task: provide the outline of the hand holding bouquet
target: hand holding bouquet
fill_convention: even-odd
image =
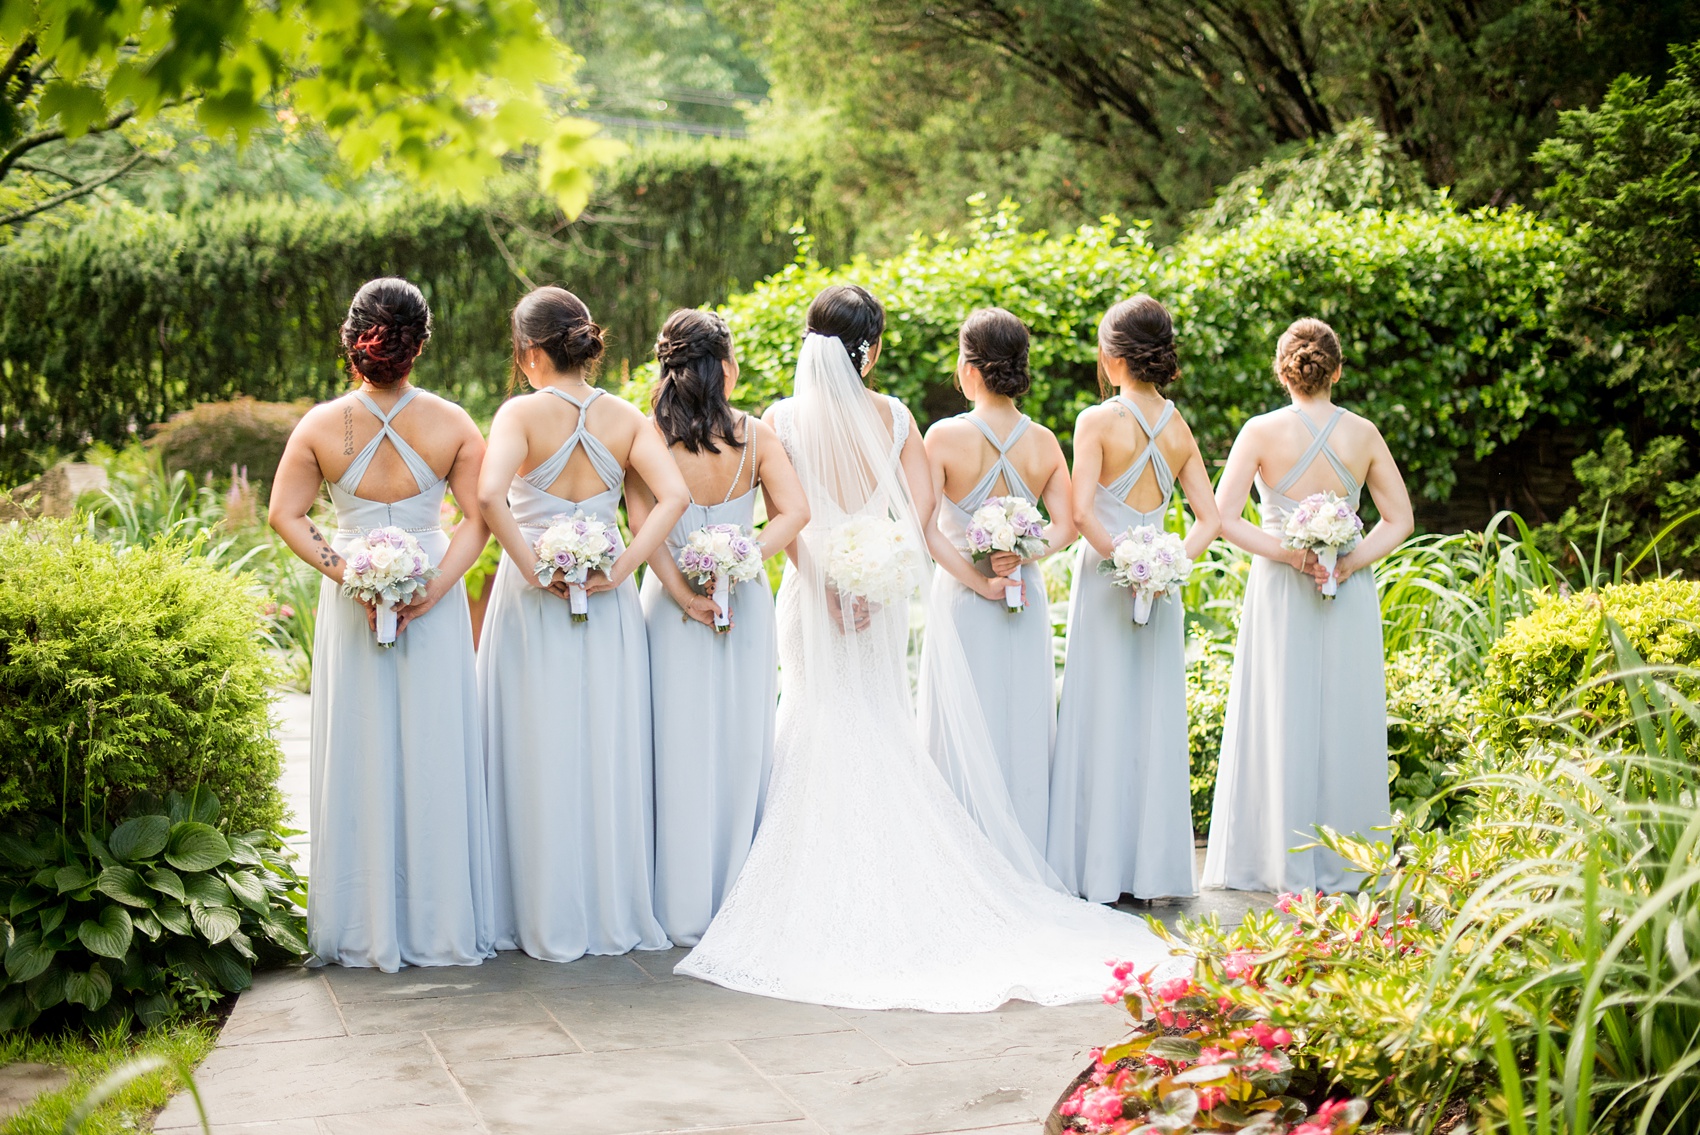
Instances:
[[[552,518],[552,524],[540,537],[534,547],[537,558],[533,573],[546,587],[558,571],[569,586],[569,601],[573,622],[588,621],[588,604],[584,584],[591,571],[608,569],[614,564],[618,548],[618,536],[614,526],[578,511],[569,517],[564,514]]]
[[[995,552],[1013,552],[1025,560],[1042,555],[1047,546],[1043,537],[1044,519],[1038,509],[1026,499],[1015,496],[991,497],[974,513],[965,533],[971,557],[977,561],[989,557]],[[1006,608],[1013,614],[1024,609],[1023,590],[1019,583],[1005,587]]]
[[[830,534],[825,566],[827,584],[838,592],[840,599],[880,605],[896,603],[907,599],[918,586],[922,563],[921,551],[912,535],[896,522],[885,516],[860,514],[836,526]]]
[[[1148,623],[1155,599],[1187,578],[1194,564],[1187,558],[1181,537],[1149,525],[1141,525],[1115,537],[1112,558],[1100,562],[1098,571],[1110,577],[1115,585],[1129,587],[1134,597],[1133,621],[1137,626]]]
[[[1327,598],[1336,597],[1338,586],[1334,571],[1339,553],[1355,545],[1362,535],[1363,523],[1350,504],[1337,494],[1323,491],[1304,498],[1286,517],[1283,532],[1283,547],[1314,551],[1328,575],[1321,592]]]
[[[710,588],[715,607],[714,626],[716,633],[723,633],[730,628],[730,593],[734,584],[759,578],[764,571],[760,545],[753,535],[734,524],[712,524],[691,532],[679,557],[680,570],[697,585]]]
[[[439,574],[413,535],[397,527],[385,526],[367,531],[353,541],[343,554],[347,565],[341,588],[342,593],[376,607],[377,641],[381,646],[394,646],[397,628],[396,607],[412,603],[425,589],[427,582]]]

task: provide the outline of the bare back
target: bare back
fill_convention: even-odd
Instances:
[[[1335,409],[1330,403],[1321,403],[1309,409],[1294,405],[1259,416],[1246,426],[1256,440],[1257,474],[1265,486],[1278,486],[1312,449],[1317,431],[1324,430]],[[1378,430],[1367,420],[1349,411],[1341,413],[1326,443],[1360,487],[1366,484],[1374,457],[1382,445]],[[1319,492],[1349,494],[1352,486],[1345,485],[1330,461],[1318,455],[1299,473],[1283,494],[1295,501]],[[1304,415],[1315,429],[1308,429],[1299,416]]]
[[[734,431],[738,443],[729,445],[724,439],[716,439],[717,452],[701,451],[693,453],[681,444],[672,444],[669,450],[683,477],[693,502],[700,505],[713,505],[739,496],[753,489],[757,480],[757,455],[751,452],[750,441],[757,435],[756,422],[748,415],[735,412]]]
[[[524,477],[553,457],[571,438],[584,415],[584,432],[600,441],[623,469],[631,466],[631,449],[645,420],[639,411],[615,396],[595,395],[582,410],[569,400],[546,390],[511,399],[504,408],[504,415],[516,418],[527,447],[518,472]],[[581,501],[604,492],[609,488],[582,445],[575,447],[557,478],[543,490],[566,501]],[[585,401],[585,395],[575,395],[578,401]]]
[[[383,427],[383,422],[362,401],[357,390],[312,408],[296,429],[310,450],[326,482],[335,484]],[[392,418],[390,425],[441,479],[448,476],[475,425],[460,406],[421,390]],[[361,498],[390,504],[418,495],[421,490],[416,477],[394,446],[381,441],[355,491]],[[406,390],[369,392],[367,396],[386,414],[398,402]]]
[[[941,420],[927,432],[927,451],[944,473],[943,494],[952,501],[959,503],[971,493],[998,462],[999,450],[969,418],[974,414]],[[1056,470],[1059,453],[1054,433],[1031,421],[1005,452],[1005,457],[1031,493],[1040,498]],[[992,431],[1007,443],[1009,435],[1019,428],[1020,416],[1005,422],[994,423],[980,417]],[[1001,471],[989,489],[992,496],[1007,495],[1014,491]]]
[[[1098,479],[1100,486],[1109,487],[1128,470],[1146,450],[1150,438],[1133,413],[1115,398],[1087,412],[1098,418],[1102,456]],[[1155,446],[1177,478],[1197,452],[1191,430],[1176,412],[1158,432]],[[1136,479],[1123,501],[1138,512],[1150,512],[1166,504],[1156,469],[1148,465]],[[1164,407],[1159,401],[1154,407],[1140,406],[1147,422],[1156,430]]]

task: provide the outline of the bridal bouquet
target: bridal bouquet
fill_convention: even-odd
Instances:
[[[540,537],[534,547],[537,559],[533,572],[544,585],[551,583],[556,572],[560,572],[569,585],[569,600],[572,619],[578,622],[588,621],[588,604],[584,584],[590,571],[608,569],[614,564],[618,549],[618,536],[614,526],[578,511],[569,517],[562,513],[554,517],[550,526]]]
[[[754,536],[737,525],[711,523],[688,535],[679,559],[680,570],[698,586],[709,587],[716,607],[714,626],[716,633],[723,633],[730,628],[730,594],[734,584],[759,578],[763,572],[761,548]]]
[[[1312,550],[1330,575],[1321,588],[1326,598],[1335,598],[1339,586],[1333,574],[1339,553],[1357,544],[1363,530],[1362,520],[1346,500],[1333,492],[1320,492],[1304,498],[1286,517],[1283,533],[1283,547]]]
[[[874,515],[859,515],[845,521],[831,530],[825,564],[826,581],[844,598],[860,599],[873,604],[892,604],[906,599],[916,588],[922,566],[921,550],[909,532],[889,517]]]
[[[1130,587],[1134,600],[1133,622],[1139,626],[1148,623],[1155,599],[1187,578],[1194,564],[1187,558],[1181,537],[1149,525],[1143,525],[1124,532],[1115,538],[1112,557],[1099,563],[1099,571],[1108,576],[1115,585]]]
[[[1043,535],[1044,519],[1038,509],[1026,499],[1015,496],[991,497],[975,511],[966,530],[967,548],[975,561],[990,557],[995,552],[1013,552],[1025,559],[1037,557],[1045,551],[1046,545]],[[1005,588],[1006,608],[1012,613],[1019,613],[1024,607],[1022,586],[1015,584]]]
[[[394,645],[397,628],[396,608],[410,603],[424,591],[427,581],[439,574],[413,535],[397,527],[385,526],[367,531],[355,539],[343,553],[347,566],[341,588],[342,593],[376,606],[378,644],[388,647]]]

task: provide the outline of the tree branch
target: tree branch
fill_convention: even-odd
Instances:
[[[115,180],[128,172],[148,156],[144,150],[137,150],[121,166],[99,177],[43,199],[28,207],[0,217],[0,227],[10,226],[92,192],[96,189]]]
[[[3,92],[36,49],[36,42],[34,36],[26,35],[16,46],[3,66],[0,66],[0,92]]]
[[[15,163],[14,168],[20,171],[41,174],[56,178],[70,185],[78,184],[78,178],[62,171],[46,165],[27,161],[19,161]]]
[[[21,139],[0,156],[0,181],[4,180],[23,155],[43,145],[66,138],[65,131],[59,128],[35,132]],[[91,135],[109,132],[117,128],[134,116],[135,111],[131,109],[115,114],[103,124],[89,128],[85,133]]]

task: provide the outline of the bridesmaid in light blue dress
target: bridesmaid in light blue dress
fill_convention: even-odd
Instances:
[[[311,409],[290,437],[270,497],[270,524],[301,558],[323,573],[312,674],[309,947],[317,962],[395,971],[403,965],[475,965],[493,953],[489,851],[469,612],[461,579],[488,537],[475,498],[484,444],[476,426],[461,408],[409,385],[408,374],[430,331],[430,314],[420,290],[400,279],[369,281],[352,302],[341,334],[359,390]],[[371,610],[340,592],[348,545],[360,534],[385,525],[410,531],[439,571],[418,601],[399,611],[394,645],[378,645]],[[309,517],[321,484],[328,479],[338,527],[328,543]],[[466,517],[451,537],[439,525],[445,489],[452,491]]]
[[[1140,900],[1195,893],[1185,672],[1184,611],[1178,595],[1170,593],[1155,601],[1148,624],[1134,624],[1132,593],[1098,572],[1118,535],[1143,525],[1164,528],[1174,487],[1179,482],[1196,519],[1184,541],[1188,557],[1197,560],[1221,528],[1209,479],[1192,433],[1162,392],[1179,374],[1171,317],[1158,301],[1141,294],[1113,306],[1099,324],[1100,372],[1118,393],[1080,416],[1075,433],[1075,506],[1077,521],[1085,539],[1075,568],[1069,615],[1067,651],[1052,780],[1048,861],[1067,886],[1089,901],[1116,902],[1124,893]]]
[[[784,551],[808,520],[808,508],[794,471],[770,426],[732,409],[727,400],[739,373],[729,330],[720,315],[686,308],[669,317],[655,346],[660,369],[652,414],[691,493],[691,502],[649,561],[641,595],[648,630],[655,758],[656,858],[655,913],[665,933],[677,945],[696,945],[741,869],[756,833],[772,758],[778,667],[773,594],[766,575],[738,584],[731,593],[732,628],[716,634],[713,601],[680,571],[677,560],[691,534],[709,524],[728,524],[754,531],[758,485],[768,521],[759,538],[763,559]],[[633,527],[641,532],[649,522],[655,499],[638,476],[628,478],[628,506]]]
[[[1341,373],[1342,352],[1335,332],[1319,320],[1301,318],[1283,334],[1276,349],[1275,375],[1291,396],[1292,405],[1250,420],[1237,438],[1217,490],[1227,539],[1252,554],[1230,687],[1204,880],[1206,886],[1265,891],[1352,890],[1359,880],[1339,857],[1324,849],[1289,850],[1313,842],[1318,825],[1369,838],[1389,823],[1384,661],[1380,608],[1371,567],[1413,531],[1412,509],[1402,477],[1382,436],[1372,423],[1331,403],[1331,392]],[[1329,599],[1318,593],[1327,575],[1313,553],[1282,547],[1284,518],[1305,496],[1329,490],[1357,505],[1366,486],[1379,512],[1379,522],[1337,562],[1338,597]],[[1243,519],[1241,513],[1254,483],[1259,494],[1262,527]]]
[[[561,288],[545,287],[524,296],[513,315],[516,368],[537,392],[508,400],[495,416],[479,488],[481,507],[504,550],[485,619],[477,666],[489,789],[497,946],[552,961],[668,946],[653,913],[653,766],[648,657],[642,613],[632,575],[684,509],[687,493],[659,435],[635,408],[590,386],[586,377],[603,352],[602,335],[581,300]],[[556,516],[579,513],[615,526],[626,469],[637,468],[659,497],[652,518],[606,572],[589,577],[588,620],[575,622],[561,577],[545,586],[533,572],[533,546]]]
[[[1044,853],[1048,823],[1051,753],[1056,724],[1055,678],[1050,613],[1040,562],[1075,539],[1067,462],[1054,434],[1022,413],[1015,402],[1030,390],[1028,331],[1016,316],[1000,308],[972,312],[959,333],[958,385],[973,404],[973,412],[942,420],[927,430],[925,445],[939,502],[936,524],[948,547],[934,551],[941,569],[934,576],[929,611],[932,618],[948,617],[953,622],[1020,826],[1040,857]],[[976,562],[969,555],[966,533],[974,512],[991,497],[1016,496],[1036,504],[1042,497],[1049,516],[1043,553],[1027,560],[1014,553],[998,553]],[[924,643],[921,719],[927,724],[929,749],[938,751],[949,707],[939,704],[931,671],[938,661]],[[1005,599],[1005,581],[1018,582],[1024,590],[1022,611],[1011,614]]]

